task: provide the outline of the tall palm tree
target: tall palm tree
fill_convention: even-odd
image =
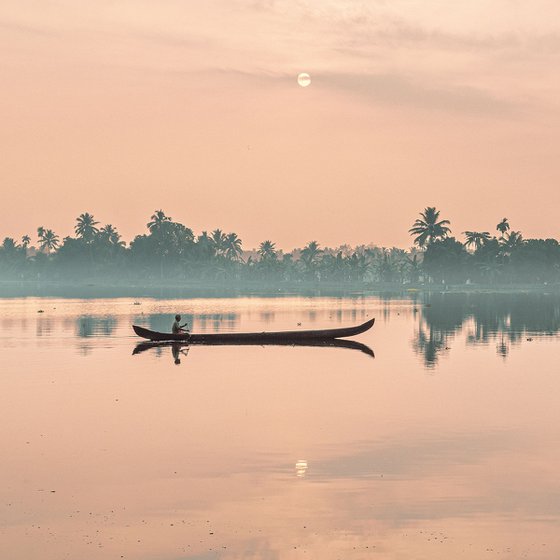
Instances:
[[[196,252],[200,259],[205,260],[209,260],[215,256],[215,250],[212,238],[208,235],[207,231],[203,231],[200,235],[197,236],[196,243]]]
[[[393,251],[383,247],[375,260],[374,265],[379,280],[383,282],[392,282],[398,272],[398,264],[400,255],[396,255]]]
[[[262,261],[268,260],[275,260],[277,257],[277,253],[275,243],[269,240],[264,240],[259,246],[258,253]]]
[[[125,242],[121,240],[121,236],[116,228],[112,224],[107,224],[99,230],[100,238],[106,241],[110,244],[116,246],[124,246]]]
[[[312,269],[319,263],[321,255],[323,254],[323,250],[320,247],[317,241],[310,241],[301,251],[300,258],[304,264],[308,269]]]
[[[175,251],[182,253],[190,250],[194,241],[194,235],[191,229],[180,223],[174,222],[169,222],[164,225],[164,229],[168,235],[169,240]]]
[[[15,253],[18,248],[16,241],[12,238],[10,237],[5,237],[2,244],[2,249],[7,253]]]
[[[166,215],[162,209],[155,211],[147,225],[148,228],[151,233],[155,233],[159,232],[162,228],[163,224],[167,222],[171,222],[172,218]]]
[[[225,256],[229,259],[233,261],[237,261],[242,260],[241,256],[243,252],[242,247],[242,242],[237,235],[237,234],[232,232],[226,235],[225,242],[226,247],[225,252]]]
[[[93,215],[87,212],[83,213],[76,219],[75,232],[77,236],[87,243],[91,242],[99,230],[96,226],[97,226],[99,222],[95,220]]]
[[[523,239],[522,235],[520,231],[510,231],[503,239],[502,243],[505,248],[509,251],[523,244]]]
[[[226,243],[226,235],[219,229],[212,231],[211,237],[215,253],[217,256],[221,256],[225,255],[226,250],[227,246]]]
[[[465,247],[474,246],[476,250],[483,246],[491,237],[489,232],[485,232],[465,231],[464,234],[466,237]]]
[[[452,231],[446,226],[450,224],[450,220],[439,220],[440,212],[434,207],[428,207],[420,214],[420,218],[415,221],[412,228],[409,231],[410,234],[415,236],[414,243],[423,248],[431,244],[434,240],[445,238]]]
[[[22,245],[24,249],[27,249],[31,241],[31,240],[30,236],[26,234],[27,235],[22,236]]]
[[[202,231],[202,233],[201,234],[197,236],[196,242],[201,244],[206,245],[211,243],[211,239],[207,231]]]
[[[42,234],[39,239],[40,247],[41,250],[46,250],[47,254],[49,254],[51,250],[55,250],[59,245],[59,237],[50,229],[45,230],[44,228],[38,228],[42,230]]]
[[[510,230],[510,226],[507,218],[503,218],[502,221],[499,222],[496,227],[496,230],[500,232],[501,234],[501,238],[503,238],[508,230]]]
[[[349,256],[345,258],[345,262],[348,268],[351,279],[354,280],[363,281],[365,276],[370,270],[371,264],[367,257],[363,252],[359,252],[359,253],[355,251]]]

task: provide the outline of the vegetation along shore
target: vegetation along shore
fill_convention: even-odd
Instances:
[[[265,240],[254,250],[245,250],[238,234],[217,229],[209,233],[204,231],[197,235],[189,227],[173,220],[161,210],[155,211],[147,224],[147,232],[137,235],[128,245],[112,224],[101,225],[91,213],[83,213],[76,220],[73,235],[61,239],[55,232],[42,226],[37,228],[36,239],[26,234],[19,240],[9,237],[4,238],[0,250],[0,280],[4,283],[47,284],[52,283],[127,286],[149,286],[153,285],[207,287],[225,285],[274,286],[280,289],[296,289],[303,286],[392,287],[427,289],[452,287],[468,290],[483,288],[511,289],[515,285],[529,290],[541,287],[553,288],[560,285],[560,245],[557,239],[525,239],[520,231],[512,230],[506,217],[501,220],[489,231],[466,231],[453,237],[450,220],[440,219],[440,213],[435,207],[427,207],[409,229],[414,245],[409,249],[380,247],[373,245],[323,247],[315,240],[290,251],[279,251],[273,241]]]

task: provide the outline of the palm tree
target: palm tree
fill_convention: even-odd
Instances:
[[[501,234],[501,238],[504,238],[505,234],[510,228],[510,226],[507,218],[503,218],[502,221],[497,224],[496,228]]]
[[[398,265],[399,257],[395,258],[396,255],[390,250],[383,247],[374,262],[374,266],[378,279],[382,282],[393,282],[395,275],[398,271]]]
[[[75,232],[77,236],[87,243],[91,242],[99,230],[96,226],[99,222],[95,220],[93,215],[86,212],[80,215],[76,220]]]
[[[523,244],[523,239],[522,235],[520,231],[512,231],[507,234],[507,236],[503,237],[503,246],[509,251]]]
[[[50,229],[39,228],[42,233],[39,239],[40,245],[40,250],[46,250],[47,254],[49,254],[51,250],[55,250],[59,245],[59,237]]]
[[[190,250],[194,242],[194,235],[191,229],[178,222],[169,222],[165,224],[164,229],[167,235],[168,241],[176,252],[184,254]]]
[[[316,267],[320,260],[321,255],[323,254],[323,250],[319,248],[319,244],[315,241],[310,241],[301,251],[300,258],[303,263],[308,270],[312,270]]]
[[[347,262],[348,257],[345,257],[343,252],[344,248],[340,248],[335,255],[328,253],[323,255],[320,263],[321,267],[321,271],[326,273],[326,277],[336,280],[342,280],[346,279],[347,268],[350,268]]]
[[[413,226],[409,231],[410,235],[415,235],[414,243],[423,248],[431,244],[434,240],[445,238],[452,231],[446,226],[450,224],[449,220],[442,220],[438,221],[440,212],[434,207],[428,207],[420,214],[420,218],[414,222]]]
[[[463,232],[466,237],[465,247],[474,246],[476,250],[485,244],[491,237],[489,232],[484,232],[466,231]]]
[[[294,257],[293,253],[284,253],[279,256],[278,267],[277,271],[279,275],[279,278],[286,280],[292,280],[296,278],[297,272],[296,266],[294,261]]]
[[[259,246],[258,253],[262,261],[269,260],[275,260],[277,257],[277,253],[276,248],[274,243],[269,240],[264,240]]]
[[[16,241],[12,238],[10,237],[6,237],[3,241],[2,245],[2,249],[7,253],[15,253],[18,248]]]
[[[225,238],[225,256],[229,259],[233,261],[237,261],[241,260],[242,250],[242,241],[238,237],[236,233],[228,233]]]
[[[151,217],[151,221],[146,225],[151,233],[157,233],[162,229],[162,225],[167,222],[171,222],[172,218],[165,215],[162,209],[155,211]]]
[[[215,256],[215,251],[213,242],[207,231],[203,231],[197,238],[195,247],[196,253],[200,259],[206,261],[210,259]]]
[[[227,246],[226,245],[226,235],[219,228],[211,232],[211,238],[215,253],[218,256],[222,256],[225,254]]]
[[[117,246],[124,246],[125,242],[121,240],[121,237],[116,228],[110,224],[107,224],[99,230],[99,234],[100,238],[112,245]]]
[[[26,234],[27,235],[22,236],[22,245],[24,249],[27,249],[31,241],[31,240],[30,236]]]
[[[345,262],[348,268],[350,276],[352,280],[363,281],[367,273],[369,272],[371,265],[366,255],[362,252],[357,252],[355,251],[349,256],[345,258]]]

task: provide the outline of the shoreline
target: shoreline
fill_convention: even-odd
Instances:
[[[195,282],[155,284],[151,283],[128,284],[120,283],[85,282],[21,281],[0,281],[0,298],[27,297],[83,297],[87,298],[104,297],[148,297],[159,298],[172,296],[195,297],[225,297],[256,296],[267,297],[308,296],[341,296],[345,297],[381,294],[401,295],[410,297],[416,294],[449,293],[453,294],[500,293],[560,293],[560,284],[546,285],[522,284],[494,285],[471,284],[451,285],[383,283],[369,284],[360,283],[292,282],[263,283],[255,282],[215,282],[211,283]]]

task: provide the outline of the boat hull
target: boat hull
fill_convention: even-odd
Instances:
[[[319,330],[309,330],[251,333],[221,333],[187,334],[183,333],[177,334],[152,331],[141,326],[133,325],[133,329],[138,336],[153,341],[179,341],[202,344],[207,343],[244,343],[275,342],[288,344],[308,340],[330,340],[355,336],[368,330],[373,326],[375,319],[371,319],[360,325],[342,328]]]

